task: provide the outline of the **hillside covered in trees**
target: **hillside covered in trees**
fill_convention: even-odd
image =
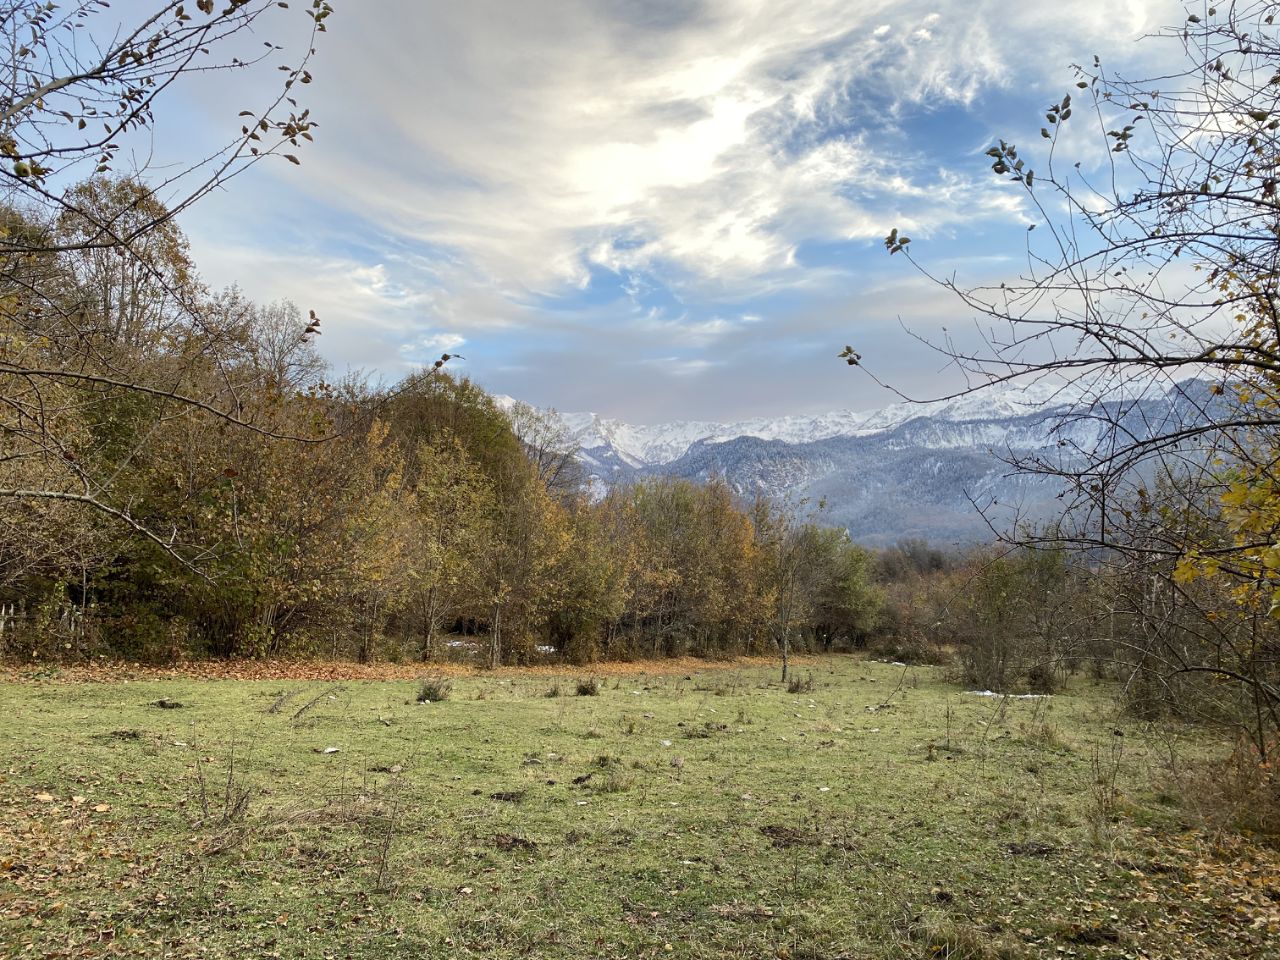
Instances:
[[[37,235],[43,252],[14,261],[4,275],[0,332],[7,349],[0,385],[4,398],[0,514],[0,646],[4,655],[31,658],[104,656],[162,661],[195,656],[304,656],[427,659],[447,653],[450,640],[493,664],[525,661],[541,648],[581,662],[605,656],[758,653],[794,636],[828,645],[864,638],[879,616],[867,555],[838,531],[803,524],[766,502],[740,503],[724,485],[654,480],[588,500],[572,457],[548,423],[526,407],[505,414],[483,390],[446,372],[447,357],[393,385],[332,378],[313,348],[319,322],[289,303],[253,304],[235,289],[212,291],[202,283],[181,231],[145,189],[129,179],[97,177],[74,189],[93,221],[72,212],[44,219],[13,207],[4,212],[8,234]],[[79,243],[102,222],[123,230],[142,220],[159,224],[127,256]]]

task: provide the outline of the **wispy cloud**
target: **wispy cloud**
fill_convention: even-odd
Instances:
[[[1118,51],[1133,60],[1132,37],[1180,14],[1178,4],[1140,0],[1041,5],[873,0],[813,0],[799,5],[740,0],[565,0],[540,3],[482,0],[460,5],[387,1],[372,12],[339,13],[318,59],[310,92],[321,123],[318,142],[286,176],[295,203],[288,225],[213,254],[212,274],[243,277],[251,294],[324,300],[362,328],[325,341],[329,356],[371,364],[402,362],[404,347],[511,330],[488,369],[540,369],[521,358],[537,331],[575,357],[576,344],[648,343],[648,363],[697,374],[722,365],[716,352],[753,326],[750,343],[786,335],[779,325],[852,282],[875,283],[885,263],[869,270],[863,254],[894,224],[920,239],[953,237],[1026,221],[1021,194],[987,175],[974,150],[992,134],[983,98],[1027,111],[1067,87],[1069,63]],[[195,222],[198,242],[264,202],[262,177]],[[308,228],[302,209],[323,211],[327,229]],[[539,399],[564,406],[559,386],[549,382]]]

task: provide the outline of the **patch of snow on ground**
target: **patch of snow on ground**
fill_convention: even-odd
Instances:
[[[1010,699],[1036,699],[1047,698],[1051,695],[1037,694],[1023,694],[1019,695],[1003,694],[988,690],[981,691],[967,691],[967,694],[985,697],[1006,697]]]

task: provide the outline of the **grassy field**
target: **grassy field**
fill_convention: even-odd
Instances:
[[[453,679],[450,699],[420,705],[414,680],[199,680],[179,677],[100,683],[30,680],[0,684],[0,957],[735,957],[1280,957],[1280,872],[1274,852],[1193,831],[1166,778],[1170,735],[1115,716],[1109,689],[1082,681],[1052,699],[1003,700],[966,694],[935,670],[832,657],[800,666],[813,689],[791,693],[763,666],[599,676],[598,695],[576,695],[578,675],[505,674]],[[1182,756],[1204,756],[1214,748],[1182,730]]]

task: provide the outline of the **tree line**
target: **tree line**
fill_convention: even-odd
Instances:
[[[99,176],[74,187],[75,207],[52,218],[13,208],[3,211],[7,231],[40,238],[32,253],[8,256],[0,282],[0,326],[7,366],[0,370],[0,490],[0,620],[5,654],[22,657],[103,656],[158,660],[195,656],[311,656],[430,659],[462,647],[490,665],[525,661],[549,650],[578,662],[616,656],[724,655],[856,642],[874,630],[879,609],[870,556],[844,535],[763,501],[745,501],[723,484],[651,480],[592,499],[583,485],[574,454],[552,421],[522,404],[507,412],[475,384],[447,373],[448,355],[392,386],[332,377],[313,347],[320,321],[289,303],[254,304],[235,289],[213,291],[202,283],[182,232],[146,189],[134,180]],[[80,243],[102,221],[126,230],[133,219],[158,224],[136,238],[126,255]]]

